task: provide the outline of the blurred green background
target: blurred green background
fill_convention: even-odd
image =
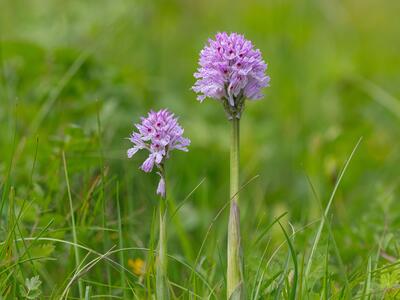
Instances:
[[[80,242],[99,251],[103,249],[102,210],[96,204],[105,199],[105,227],[117,229],[116,185],[119,181],[125,246],[148,246],[153,212],[158,202],[155,192],[158,177],[137,170],[146,154],[127,159],[128,137],[138,119],[150,109],[168,108],[177,114],[192,144],[188,153],[174,152],[167,168],[171,202],[176,206],[204,179],[202,183],[170,223],[169,252],[192,263],[214,217],[227,201],[229,181],[229,124],[219,103],[209,99],[200,105],[191,89],[199,52],[209,38],[219,31],[242,33],[260,49],[267,63],[271,84],[261,101],[248,102],[242,121],[241,152],[241,177],[242,184],[259,174],[243,191],[240,204],[245,255],[249,274],[254,270],[267,242],[266,237],[258,248],[251,245],[263,227],[270,223],[280,214],[287,211],[286,224],[289,220],[297,230],[307,225],[296,237],[295,243],[300,257],[309,251],[321,212],[307,179],[312,182],[324,207],[341,169],[361,136],[362,140],[336,194],[330,216],[335,237],[346,268],[350,273],[366,263],[369,256],[379,253],[378,244],[387,255],[397,259],[400,221],[399,185],[400,181],[400,48],[399,1],[350,0],[346,1],[312,0],[193,1],[187,0],[123,1],[0,0],[0,84],[0,188],[4,192],[8,178],[15,188],[17,204],[32,201],[29,210],[24,215],[22,233],[26,236],[35,236],[53,219],[45,235],[71,240],[69,208],[61,153],[65,150]],[[34,246],[35,251],[48,253],[57,260],[37,264],[47,295],[71,273],[73,256],[68,247],[44,243]],[[218,282],[224,271],[224,255],[227,214],[225,210],[214,223],[202,254],[204,271],[212,282]],[[183,285],[185,270],[172,263],[170,277]],[[105,281],[101,265],[87,275],[86,279],[101,282]],[[285,240],[280,229],[275,227],[269,237],[275,246]],[[109,245],[114,245],[118,237],[114,231],[109,231]],[[129,251],[125,258],[145,257],[144,253]],[[104,163],[104,196],[100,177]],[[7,228],[2,224],[0,235],[4,239]],[[7,203],[1,219],[7,219]],[[276,264],[287,259],[283,253]],[[26,264],[26,274],[33,272]],[[100,137],[97,116],[100,120]]]

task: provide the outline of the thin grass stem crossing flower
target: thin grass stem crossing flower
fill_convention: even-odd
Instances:
[[[165,173],[165,165],[170,156],[170,152],[175,149],[187,152],[191,141],[187,138],[183,137],[184,130],[179,124],[177,118],[165,108],[156,112],[150,111],[147,117],[141,117],[141,123],[135,125],[137,130],[132,133],[129,139],[134,146],[127,150],[127,155],[129,159],[140,150],[146,150],[150,154],[139,168],[145,172],[150,172],[157,167],[157,173],[160,177],[156,192],[161,198],[159,209],[159,235],[158,248],[156,262],[156,298],[160,300],[165,300],[170,298],[169,293],[169,287],[167,273],[167,243],[166,222],[167,210],[166,199],[167,195]]]
[[[227,259],[227,300],[246,299],[243,271],[243,259],[241,246],[239,198],[238,194],[240,181],[239,172],[240,142],[240,120],[245,104],[245,100],[256,100],[262,98],[262,89],[269,86],[270,77],[266,75],[267,65],[262,58],[260,50],[255,49],[251,41],[245,39],[243,35],[235,33],[228,34],[224,32],[216,34],[215,39],[209,39],[208,43],[200,53],[199,67],[194,76],[197,80],[191,89],[198,94],[197,98],[201,103],[206,97],[221,101],[232,127],[230,157],[230,210],[228,226]]]

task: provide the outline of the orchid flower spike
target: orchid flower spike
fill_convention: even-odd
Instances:
[[[145,172],[151,172],[155,166],[160,171],[156,172],[160,175],[160,180],[158,185],[157,192],[162,198],[165,198],[165,184],[164,163],[169,157],[169,153],[175,149],[187,152],[191,141],[187,138],[183,137],[184,129],[179,125],[177,117],[166,109],[163,109],[156,112],[152,111],[149,112],[147,117],[141,117],[141,123],[135,125],[137,131],[133,131],[129,139],[132,142],[133,146],[127,150],[127,155],[129,159],[140,150],[144,149],[149,152],[149,156],[143,163],[140,168]]]
[[[244,36],[236,33],[228,34],[224,32],[216,34],[215,39],[209,39],[208,43],[200,53],[199,63],[199,67],[194,76],[197,80],[191,89],[198,94],[197,99],[201,102],[207,97],[222,101],[224,107],[229,119],[237,118],[240,119],[244,106],[244,99],[254,100],[259,99],[263,96],[261,92],[262,88],[269,87],[270,77],[265,74],[267,66],[262,57],[259,49],[255,49],[251,41],[245,39]]]

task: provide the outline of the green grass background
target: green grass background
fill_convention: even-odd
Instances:
[[[241,154],[241,183],[251,181],[241,192],[241,217],[248,292],[252,299],[287,299],[293,287],[293,261],[282,230],[277,223],[263,233],[277,217],[288,212],[280,221],[291,238],[299,267],[297,299],[351,298],[358,299],[395,299],[400,296],[399,242],[400,210],[399,194],[400,172],[400,48],[399,1],[348,0],[344,1],[314,0],[299,1],[279,0],[223,1],[161,0],[115,1],[0,0],[0,186],[1,198],[0,231],[0,298],[11,299],[21,296],[20,287],[27,278],[40,275],[42,297],[59,299],[76,269],[74,247],[61,242],[33,238],[49,238],[72,242],[75,228],[78,244],[103,253],[123,247],[155,248],[153,215],[159,201],[155,194],[157,176],[137,170],[146,154],[139,154],[129,161],[126,157],[127,139],[135,122],[150,109],[168,108],[177,114],[192,144],[188,153],[174,152],[167,166],[169,199],[172,212],[197,185],[201,183],[168,224],[168,253],[188,266],[169,259],[169,276],[175,296],[180,299],[224,299],[226,231],[227,210],[218,213],[228,200],[229,172],[229,124],[219,103],[209,99],[200,105],[191,89],[199,52],[209,38],[219,31],[244,33],[263,53],[272,80],[263,100],[248,103],[242,119]],[[146,274],[138,278],[103,258],[79,278],[83,288],[91,286],[92,295],[104,299],[111,297],[148,299],[154,291],[152,260],[147,251],[128,250],[108,256],[130,270],[127,259],[142,258],[148,265]],[[361,136],[361,141],[337,190],[317,247],[309,275],[304,274],[322,215],[320,204],[325,208],[343,167]],[[64,151],[76,226],[72,227],[67,185],[62,157]],[[73,281],[67,297],[78,297],[78,281]],[[80,249],[80,259],[88,262],[97,256]],[[119,185],[120,219],[118,215],[117,185]],[[197,269],[193,278],[189,267]],[[315,189],[315,198],[309,180]]]

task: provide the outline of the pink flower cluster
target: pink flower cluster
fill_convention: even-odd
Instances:
[[[215,40],[209,39],[208,43],[200,53],[199,63],[199,67],[197,71],[194,75],[197,80],[192,88],[198,95],[197,99],[201,102],[207,97],[224,101],[224,106],[230,116],[239,118],[243,108],[244,98],[252,100],[262,98],[261,88],[269,86],[270,77],[265,74],[267,66],[262,57],[259,49],[255,49],[251,41],[245,39],[243,35],[235,33],[228,34],[224,32],[216,34]]]
[[[134,131],[128,139],[135,145],[127,150],[127,155],[129,159],[140,150],[144,149],[150,152],[148,157],[143,163],[140,168],[145,172],[152,172],[154,165],[160,170],[159,174],[161,178],[156,192],[163,197],[165,197],[165,181],[163,171],[163,166],[165,161],[169,156],[170,151],[175,149],[183,151],[188,151],[188,147],[190,144],[190,139],[182,137],[184,130],[179,124],[177,118],[170,112],[166,109],[162,109],[157,112],[151,111],[149,112],[147,117],[141,117],[141,123],[135,125],[138,131],[139,132]]]

